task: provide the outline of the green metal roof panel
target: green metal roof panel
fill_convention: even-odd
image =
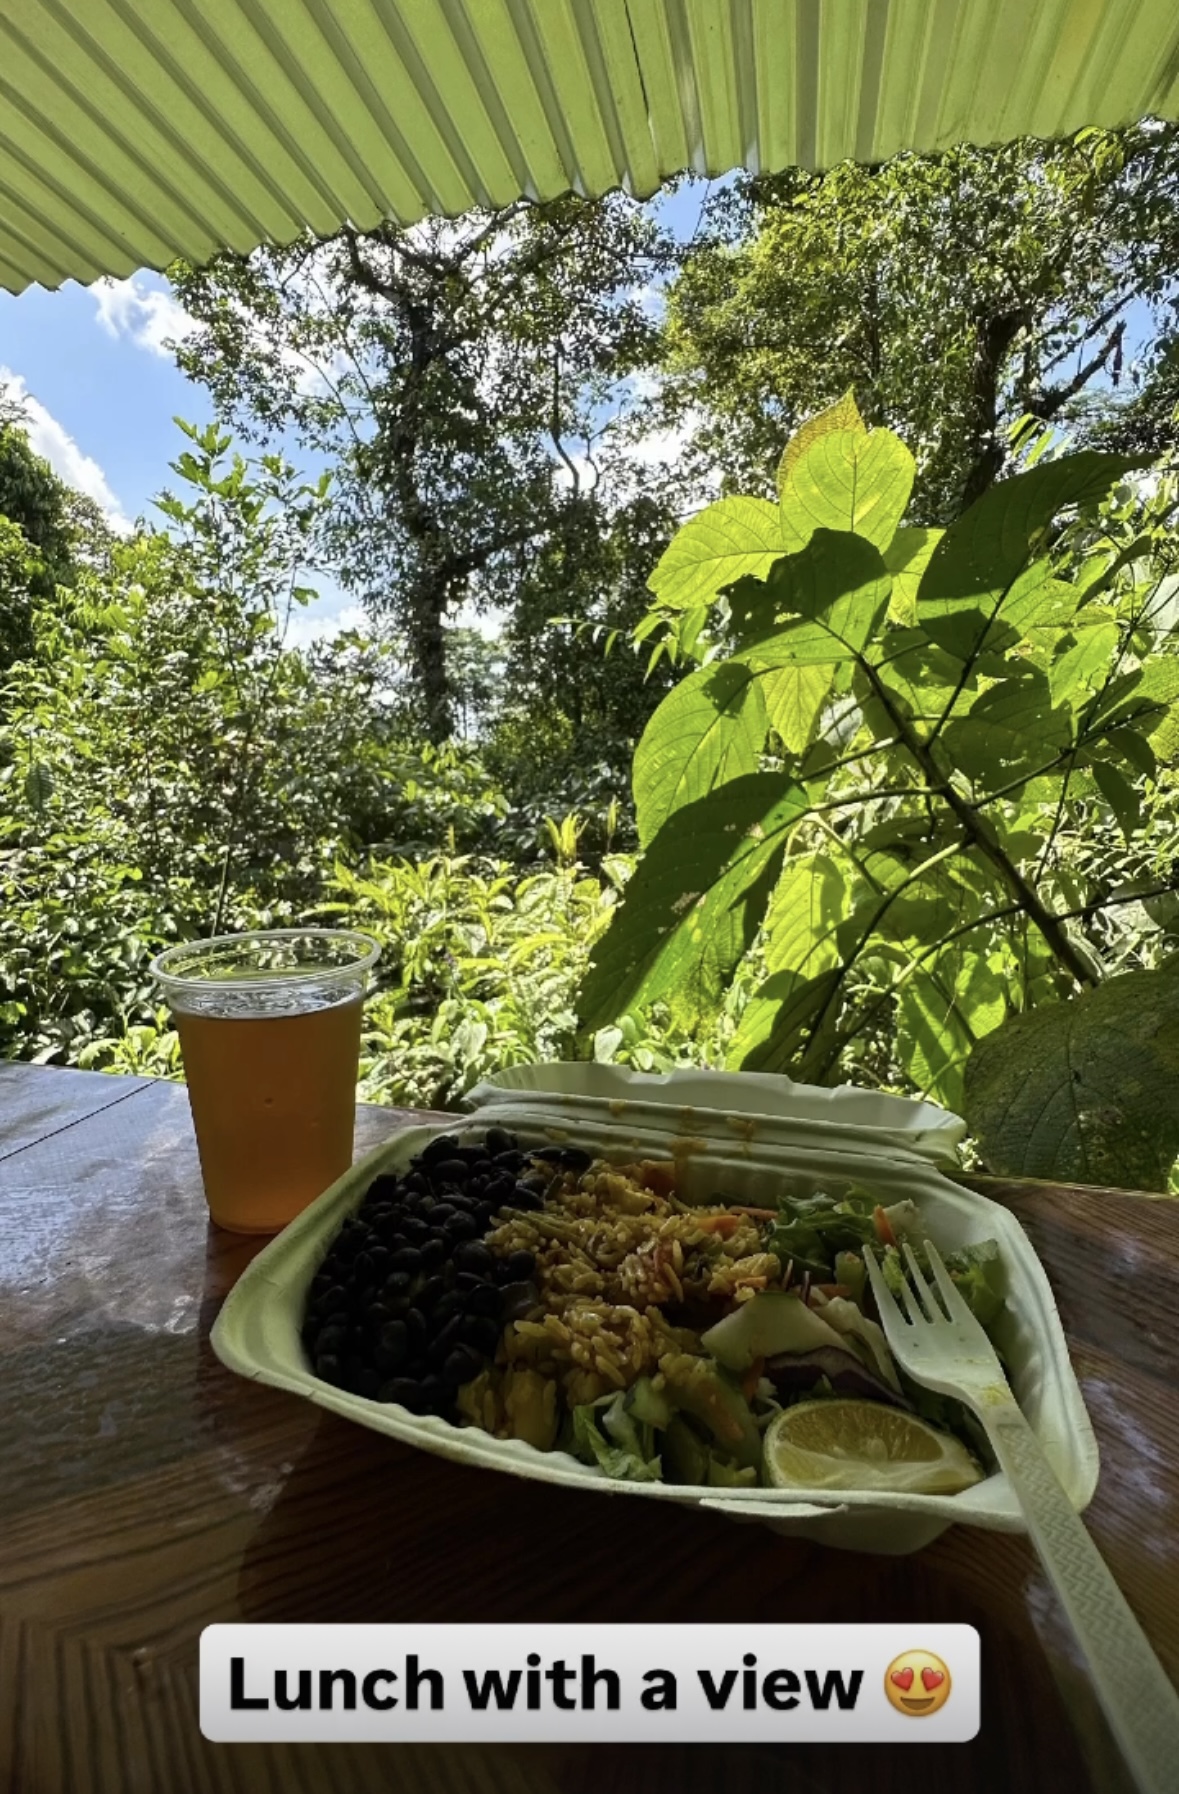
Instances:
[[[469,207],[620,187],[644,196],[682,167],[713,176],[740,164],[759,170],[882,159],[903,149],[934,150],[961,141],[984,143],[1179,114],[1179,7],[1174,0],[0,0],[0,284],[12,290],[113,275],[312,232],[461,212]]]

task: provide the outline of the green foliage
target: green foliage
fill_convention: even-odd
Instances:
[[[173,940],[264,921],[289,921],[320,896],[338,852],[379,832],[389,819],[385,795],[391,773],[387,725],[372,698],[383,676],[377,651],[347,640],[309,658],[285,649],[282,636],[292,610],[310,594],[302,582],[323,491],[303,486],[277,457],[247,467],[219,431],[185,428],[189,445],[174,466],[190,497],[164,496],[169,528],[114,542],[103,558],[77,567],[73,583],[34,603],[31,652],[9,669],[0,704],[0,1034],[9,1052],[122,1064],[148,1046],[111,1047],[128,1026],[154,1027],[158,995],[146,972],[151,953]]]
[[[1179,1151],[1179,960],[1171,960],[1162,969],[1115,978],[1067,1003],[1013,1018],[982,1041],[972,1054],[966,1073],[965,1112],[989,1167],[1000,1174],[1162,1191]]]
[[[738,968],[755,963],[761,972],[727,1047],[727,1063],[831,1081],[875,1053],[876,1081],[914,1086],[956,1107],[970,1050],[1008,1016],[1100,979],[1101,913],[1121,902],[1107,874],[1079,878],[1071,829],[1136,828],[1142,805],[1156,805],[1177,713],[1179,662],[1159,613],[1156,537],[1166,534],[1176,497],[1166,480],[1144,501],[1121,485],[1128,461],[1092,451],[1040,463],[996,485],[937,539],[902,528],[914,463],[888,431],[866,432],[848,398],[783,457],[779,516],[759,509],[761,537],[795,544],[754,577],[717,555],[706,578],[698,558],[689,599],[707,609],[688,656],[705,663],[682,680],[651,718],[634,759],[634,796],[645,853],[611,927],[595,948],[578,1004],[587,1031],[661,1002],[686,1029],[711,1029]],[[656,598],[642,634],[665,630],[683,657],[681,588],[664,573],[678,562],[674,542],[650,581]],[[1165,886],[1173,876],[1165,848],[1153,871]],[[1118,540],[1146,522],[1136,550]],[[896,578],[912,582],[896,604]]]
[[[611,862],[612,881],[586,876],[576,864],[522,876],[507,862],[461,856],[373,863],[364,873],[339,865],[332,884],[337,895],[323,907],[324,916],[339,916],[382,941],[381,990],[367,1007],[361,1092],[369,1100],[423,1106],[455,1103],[478,1079],[505,1065],[569,1056],[575,1029],[573,995],[590,946],[607,921],[628,865]]]
[[[444,627],[464,603],[514,606],[522,583],[535,593],[550,577],[541,619],[566,612],[562,566],[571,539],[609,544],[616,505],[598,490],[611,433],[603,423],[615,385],[654,356],[657,328],[641,302],[638,282],[661,266],[667,250],[652,213],[617,192],[595,201],[568,196],[543,206],[525,202],[400,229],[390,224],[242,256],[222,254],[200,269],[178,264],[171,279],[198,328],[178,351],[182,367],[208,385],[223,415],[247,430],[295,433],[304,445],[330,457],[338,475],[326,528],[333,566],[343,584],[396,624],[404,636],[420,722],[436,742],[454,732],[455,695]]]
[[[1149,120],[1122,131],[1085,130],[1062,142],[1019,141],[989,149],[962,145],[935,155],[901,155],[877,166],[846,163],[819,174],[793,168],[773,177],[742,176],[712,194],[671,285],[664,338],[665,381],[651,402],[660,425],[685,429],[689,446],[678,473],[691,481],[721,469],[728,489],[771,496],[781,442],[796,427],[853,388],[869,421],[892,428],[912,447],[918,464],[911,523],[947,524],[1049,429],[1065,427],[1079,440],[1154,457],[1174,444],[1173,417],[1179,390],[1175,300],[1179,286],[1179,128]]]

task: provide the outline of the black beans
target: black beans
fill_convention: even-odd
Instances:
[[[420,1246],[421,1265],[422,1269],[428,1272],[435,1272],[442,1266],[446,1259],[446,1247],[444,1241],[437,1237],[430,1237]]]
[[[470,1167],[463,1158],[454,1158],[432,1163],[430,1168],[432,1181],[436,1187],[451,1186],[461,1189],[466,1185]]]
[[[447,1355],[442,1365],[442,1380],[457,1387],[472,1380],[482,1370],[482,1355],[480,1351],[465,1343],[459,1345]]]
[[[539,1293],[535,1284],[525,1281],[505,1285],[501,1292],[503,1319],[507,1321],[523,1318],[534,1308],[539,1305]]]
[[[374,1363],[379,1370],[386,1374],[392,1373],[400,1368],[407,1359],[409,1350],[408,1331],[404,1321],[392,1320],[382,1329],[374,1355]]]
[[[347,1218],[310,1284],[301,1335],[306,1357],[320,1379],[361,1397],[456,1419],[455,1393],[494,1360],[505,1324],[539,1307],[535,1255],[521,1250],[500,1259],[483,1241],[502,1209],[542,1209],[551,1182],[582,1164],[580,1149],[558,1148],[537,1153],[522,1149],[506,1129],[495,1127],[476,1142],[451,1134],[434,1137],[403,1173],[387,1171],[372,1181],[357,1211]]]
[[[502,1305],[502,1292],[492,1285],[484,1283],[472,1288],[466,1295],[464,1301],[464,1313],[495,1318],[499,1316]]]
[[[422,1412],[421,1387],[417,1380],[407,1377],[397,1377],[382,1385],[377,1398],[384,1402],[398,1403],[412,1412]]]
[[[458,1338],[466,1345],[472,1348],[481,1356],[491,1357],[495,1353],[501,1330],[497,1320],[482,1316],[468,1314],[462,1317],[458,1330]]]
[[[420,1155],[422,1165],[431,1169],[436,1165],[450,1159],[459,1147],[459,1140],[453,1135],[442,1135],[436,1137],[427,1144]]]
[[[421,1286],[416,1295],[416,1305],[424,1312],[428,1312],[443,1294],[446,1288],[446,1282],[444,1276],[436,1275],[428,1278]]]

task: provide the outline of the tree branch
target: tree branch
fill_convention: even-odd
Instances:
[[[1082,956],[1077,952],[1059,919],[1045,906],[1034,889],[1006,853],[988,822],[956,792],[944,775],[928,745],[919,738],[907,718],[893,705],[891,697],[872,664],[861,656],[860,665],[905,746],[925,774],[928,785],[936,791],[954,813],[969,838],[997,870],[1009,890],[1035,924],[1059,962],[1082,984],[1089,985],[1098,982]]]

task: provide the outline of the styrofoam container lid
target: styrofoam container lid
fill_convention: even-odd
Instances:
[[[697,1112],[703,1112],[736,1142],[756,1136],[781,1143],[828,1140],[833,1147],[913,1155],[935,1164],[955,1167],[960,1163],[959,1146],[967,1131],[965,1120],[935,1104],[848,1085],[831,1088],[801,1084],[784,1075],[685,1069],[655,1075],[612,1064],[564,1062],[510,1067],[474,1087],[465,1100],[468,1105],[480,1110],[527,1102],[530,1112],[558,1109],[574,1118],[640,1116],[649,1113],[653,1122],[673,1122],[681,1133],[695,1133]]]
[[[304,1354],[299,1333],[308,1285],[342,1224],[380,1172],[402,1168],[439,1132],[477,1139],[491,1122],[517,1132],[527,1144],[573,1139],[604,1159],[675,1157],[678,1188],[687,1201],[768,1201],[785,1186],[803,1194],[820,1187],[837,1196],[852,1183],[877,1192],[886,1204],[910,1196],[928,1219],[930,1236],[946,1250],[991,1237],[998,1240],[1006,1277],[1007,1303],[996,1330],[1021,1406],[1077,1511],[1090,1502],[1099,1476],[1097,1449],[1047,1277],[1022,1227],[1009,1210],[944,1178],[922,1155],[859,1148],[818,1119],[811,1122],[811,1143],[783,1143],[761,1130],[736,1143],[728,1119],[755,1098],[740,1074],[716,1074],[720,1107],[693,1106],[693,1133],[682,1132],[664,1105],[628,1102],[623,1113],[584,1113],[584,1103],[558,1101],[555,1089],[507,1091],[497,1079],[494,1099],[469,1118],[402,1130],[365,1157],[264,1248],[239,1279],[215,1322],[210,1342],[228,1368],[304,1398],[355,1422],[440,1456],[562,1487],[590,1489],[615,1498],[673,1502],[846,1548],[899,1555],[922,1547],[955,1522],[1008,1532],[1025,1529],[1015,1493],[1002,1473],[952,1497],[849,1491],[719,1490],[672,1485],[617,1482],[562,1452],[550,1452],[346,1393],[317,1379]]]

